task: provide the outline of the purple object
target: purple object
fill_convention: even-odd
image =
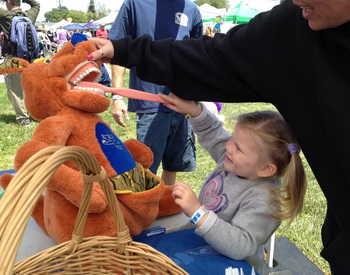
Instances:
[[[214,103],[216,106],[218,110],[218,112],[220,112],[222,108],[222,103],[218,102],[214,102]]]

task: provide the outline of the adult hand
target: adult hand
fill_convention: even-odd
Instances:
[[[181,182],[179,182],[174,184],[173,193],[172,191],[172,196],[175,201],[175,203],[179,205],[187,216],[190,217],[201,207],[201,205],[196,195],[192,189],[186,184]]]
[[[114,55],[114,49],[113,45],[110,40],[106,39],[96,38],[89,38],[89,41],[93,42],[96,46],[97,50],[93,52],[88,55],[88,59],[93,61],[96,60],[100,59],[102,62],[106,63],[110,63],[110,62]]]
[[[125,128],[125,124],[123,120],[123,116],[126,120],[129,120],[129,118],[126,105],[122,99],[115,99],[117,100],[113,100],[112,109],[112,114],[115,121],[121,126]]]

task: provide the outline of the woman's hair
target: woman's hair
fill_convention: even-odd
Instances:
[[[253,131],[261,138],[264,153],[272,163],[276,165],[277,169],[276,176],[281,178],[282,182],[281,191],[274,188],[270,188],[272,199],[272,204],[275,218],[281,220],[290,219],[287,226],[291,223],[294,218],[301,212],[307,185],[303,163],[299,154],[300,150],[290,128],[280,113],[272,111],[257,111],[243,114],[238,117],[238,124],[242,127]]]

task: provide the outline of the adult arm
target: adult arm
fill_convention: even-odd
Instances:
[[[136,39],[126,38],[112,42],[114,46],[114,56],[111,63],[129,67],[136,66],[138,76],[144,80],[169,87],[176,95],[188,99],[197,99],[209,101],[248,101],[252,102],[267,101],[269,92],[267,83],[275,81],[273,74],[267,70],[268,66],[276,61],[271,59],[274,55],[279,62],[283,62],[284,50],[294,43],[288,31],[294,29],[296,13],[300,14],[300,10],[290,1],[286,1],[269,12],[259,14],[247,24],[237,26],[229,31],[226,35],[218,34],[213,38],[202,36],[198,39],[186,39],[182,41],[176,41],[172,39],[153,41],[151,37],[146,35]]]
[[[34,0],[24,0],[21,2],[29,4],[31,8],[28,10],[26,12],[27,15],[33,23],[35,22],[39,14],[40,10],[40,3]]]
[[[127,37],[130,32],[131,33],[133,28],[130,25],[132,24],[133,20],[132,21],[133,16],[128,12],[130,3],[129,1],[124,1],[118,13],[118,15],[109,32],[108,33],[108,39],[115,39]],[[129,120],[128,112],[127,111],[127,107],[123,99],[117,99],[113,101],[112,110],[112,114],[114,119],[117,123],[123,127],[125,127],[125,124],[123,120],[123,116],[127,120]],[[121,66],[116,65],[112,65],[112,86],[119,88],[123,87],[124,78],[126,70],[126,68]]]
[[[127,111],[126,104],[125,104],[123,99],[113,99],[112,108],[112,114],[114,119],[120,126],[125,127],[125,124],[123,120],[123,115],[126,120],[130,120]],[[121,66],[116,65],[112,65],[112,85],[113,87],[122,88],[125,74],[126,68]]]
[[[0,31],[4,32],[4,35],[6,40],[9,34],[9,29],[11,24],[12,18],[13,17],[6,9],[0,8]]]

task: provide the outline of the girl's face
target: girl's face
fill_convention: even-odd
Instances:
[[[239,122],[235,127],[233,134],[231,138],[226,145],[226,157],[224,167],[227,171],[245,179],[252,180],[259,178],[261,174],[260,173],[265,165],[262,160],[262,150],[261,146],[262,142],[260,138],[251,130],[240,127]]]
[[[350,21],[350,0],[293,0],[293,3],[301,8],[303,17],[308,20],[308,23],[311,29],[315,30],[319,30],[336,27]]]

